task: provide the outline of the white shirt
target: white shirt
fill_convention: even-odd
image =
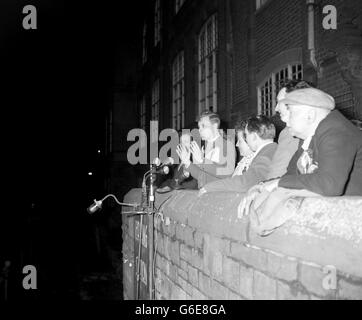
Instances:
[[[314,128],[312,128],[310,135],[305,139],[301,147],[302,147],[304,151],[308,150],[310,143],[320,122],[318,122],[315,126],[314,124]],[[322,118],[321,122],[323,120]]]
[[[304,141],[301,147],[304,151],[308,150],[310,143],[314,135],[314,132],[313,135],[307,137]]]
[[[244,156],[238,163],[236,168],[235,169],[233,174],[232,177],[243,174],[243,172],[248,170],[250,165],[254,158],[254,153],[251,154],[247,156]]]
[[[218,132],[217,135],[212,140],[208,141],[207,142],[205,153],[205,159],[207,159],[217,163],[220,161],[220,148],[215,146],[216,147],[213,147],[213,143],[220,137],[220,134]]]

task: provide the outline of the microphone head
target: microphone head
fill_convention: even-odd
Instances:
[[[95,213],[97,211],[102,208],[102,201],[100,201],[94,200],[94,203],[87,208],[88,213],[91,214]]]
[[[157,165],[155,166],[160,166],[161,164],[161,160],[157,157],[153,160],[152,164]]]
[[[183,175],[187,178],[191,177],[190,176],[190,172],[189,172],[185,170],[184,172],[183,170]]]
[[[166,175],[170,172],[170,170],[168,166],[164,166],[162,170],[163,172],[162,173]]]

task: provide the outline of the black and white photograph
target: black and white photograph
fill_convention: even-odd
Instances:
[[[236,300],[362,300],[362,2],[357,0],[144,0],[122,1],[2,0],[0,4],[0,99],[2,119],[2,188],[0,234],[0,299],[1,303],[108,301],[127,307],[128,318],[208,316],[234,317],[238,311],[229,303]]]

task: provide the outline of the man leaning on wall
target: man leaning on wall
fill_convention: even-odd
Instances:
[[[247,120],[244,132],[244,137],[238,136],[240,143],[242,138],[253,152],[253,158],[250,165],[242,175],[235,175],[232,177],[212,182],[205,185],[200,191],[200,193],[220,191],[237,192],[245,192],[254,185],[266,179],[269,171],[272,159],[277,148],[277,144],[273,142],[275,137],[275,125],[265,116],[255,116],[257,117],[252,117]]]
[[[280,102],[288,111],[286,122],[288,128],[292,131],[293,135],[304,141],[288,166],[287,173],[280,178],[266,182],[262,185],[250,190],[242,203],[241,212],[248,215],[250,204],[262,190],[271,192],[279,188],[289,189],[299,196],[340,196],[344,195],[357,196],[362,196],[362,133],[335,108],[335,101],[330,95],[318,89],[312,88],[306,88],[287,93]]]

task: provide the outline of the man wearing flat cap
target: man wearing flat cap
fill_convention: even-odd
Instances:
[[[261,188],[268,191],[272,191],[278,187],[305,191],[306,195],[339,196],[345,195],[354,196],[362,196],[362,132],[341,114],[335,107],[335,101],[330,95],[318,89],[312,88],[304,88],[287,93],[279,103],[283,103],[288,110],[288,118],[286,124],[297,138],[302,139],[303,143],[291,160],[288,167],[287,173],[280,178],[266,182]],[[244,211],[250,202],[254,195],[248,194],[249,199],[244,201]]]

